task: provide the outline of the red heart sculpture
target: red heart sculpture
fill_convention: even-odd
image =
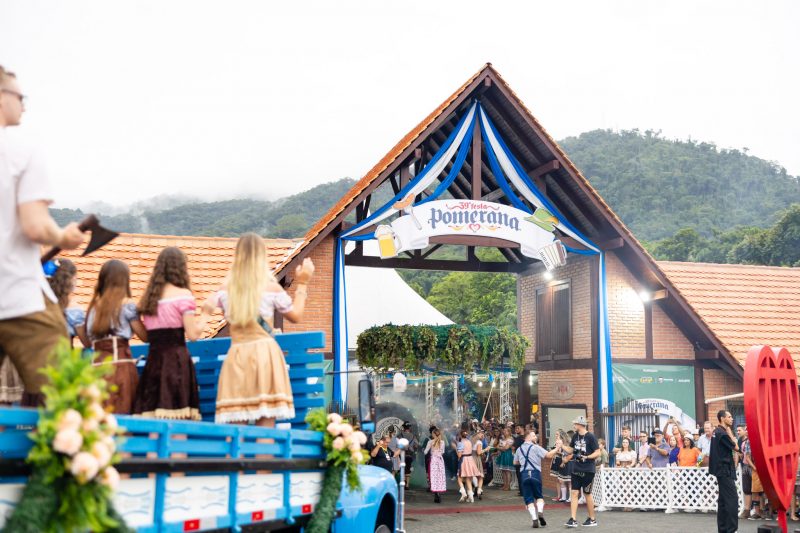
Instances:
[[[797,376],[792,358],[786,348],[773,349],[768,346],[754,346],[749,350],[745,365],[744,382],[744,405],[752,456],[764,488],[770,501],[778,504],[778,518],[783,531],[787,531],[785,510],[789,507],[795,484],[800,446],[800,402]]]

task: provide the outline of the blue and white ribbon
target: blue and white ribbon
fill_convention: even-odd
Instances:
[[[600,309],[598,320],[599,343],[600,409],[613,403],[613,382],[611,370],[611,352],[607,311],[606,272],[606,259],[604,253],[558,212],[557,208],[535,187],[511,152],[478,102],[474,102],[445,142],[424,169],[389,201],[361,222],[337,237],[335,256],[334,293],[334,370],[338,372],[334,380],[334,401],[347,401],[347,366],[348,348],[344,241],[360,241],[373,239],[375,234],[354,235],[364,229],[380,222],[396,213],[390,206],[410,195],[417,196],[438,179],[455,154],[456,158],[450,171],[429,197],[418,203],[432,201],[447,190],[462,168],[469,148],[471,138],[469,134],[478,123],[481,129],[491,169],[502,191],[514,206],[527,212],[532,212],[512,190],[511,185],[534,206],[546,209],[559,220],[556,227],[585,246],[588,250],[567,249],[571,252],[586,255],[600,255],[599,286]]]

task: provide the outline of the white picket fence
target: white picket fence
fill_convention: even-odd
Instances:
[[[598,470],[592,493],[597,510],[602,511],[614,508],[661,509],[668,513],[680,511],[707,511],[716,512],[718,497],[718,485],[715,477],[708,474],[708,468],[684,467],[671,467],[669,468],[603,468]],[[743,496],[741,484],[741,471],[737,470],[737,487],[740,512],[743,506]]]
[[[486,480],[483,482],[489,484],[496,486],[503,486],[504,482],[501,468],[497,464],[496,460],[494,460],[493,465],[493,475],[492,479],[490,483]],[[518,487],[518,482],[516,472],[512,470],[511,473],[511,481],[510,488],[515,491]]]

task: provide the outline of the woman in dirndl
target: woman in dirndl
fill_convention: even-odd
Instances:
[[[143,341],[147,340],[146,331],[139,317],[135,302],[131,300],[129,267],[123,262],[118,260],[110,260],[102,265],[87,314],[86,329],[92,348],[95,352],[94,365],[112,365],[113,371],[106,379],[110,386],[110,396],[105,406],[112,409],[115,414],[131,414],[138,381],[138,374],[135,362],[131,356],[129,341],[135,333]]]
[[[430,475],[430,490],[434,495],[434,503],[441,503],[440,495],[446,491],[446,477],[444,457],[445,449],[445,443],[439,428],[433,428],[431,433],[432,437],[427,443],[424,452],[430,456],[429,477]]]
[[[559,482],[559,494],[551,501],[558,502],[569,502],[571,493],[570,489],[571,483],[571,476],[573,468],[573,461],[565,462],[564,460],[567,454],[561,452],[557,452],[551,465],[551,470],[550,475],[557,478]],[[569,442],[567,435],[563,430],[559,429],[556,433],[555,448],[560,450],[560,445],[564,442]]]
[[[132,413],[152,418],[194,420],[201,420],[198,382],[194,365],[186,345],[186,337],[193,341],[201,337],[207,321],[207,315],[196,316],[196,301],[190,289],[190,283],[185,254],[178,247],[167,247],[160,252],[148,285],[140,301],[139,310],[150,344],[147,359],[138,386]]]
[[[501,450],[496,462],[496,467],[502,471],[503,481],[504,482],[502,490],[509,491],[512,478],[515,471],[513,463],[513,440],[510,427],[503,428],[503,436],[499,443],[498,449]]]
[[[485,434],[483,430],[479,428],[473,437],[472,441],[473,445],[473,459],[477,469],[480,473],[476,477],[477,482],[476,495],[479,500],[482,500],[484,478],[485,474],[483,464],[485,452],[485,448],[483,444]]]
[[[216,423],[254,423],[260,426],[273,427],[276,420],[291,420],[296,416],[288,371],[283,352],[274,337],[273,320],[276,310],[293,323],[302,319],[307,295],[307,284],[314,272],[314,266],[308,258],[294,272],[295,297],[294,302],[277,281],[269,269],[264,239],[252,232],[242,236],[237,243],[233,264],[226,286],[205,302],[203,311],[211,314],[217,306],[223,309],[230,328],[231,345],[220,372],[216,406]]]

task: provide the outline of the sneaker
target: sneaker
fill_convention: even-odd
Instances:
[[[565,524],[566,527],[571,528],[576,528],[578,527],[578,523],[574,518],[570,518]]]
[[[582,526],[587,527],[595,527],[597,526],[597,522],[596,520],[591,518],[587,518],[582,525]]]
[[[541,527],[545,527],[547,524],[543,515],[543,513],[539,513],[538,517],[539,523]]]

